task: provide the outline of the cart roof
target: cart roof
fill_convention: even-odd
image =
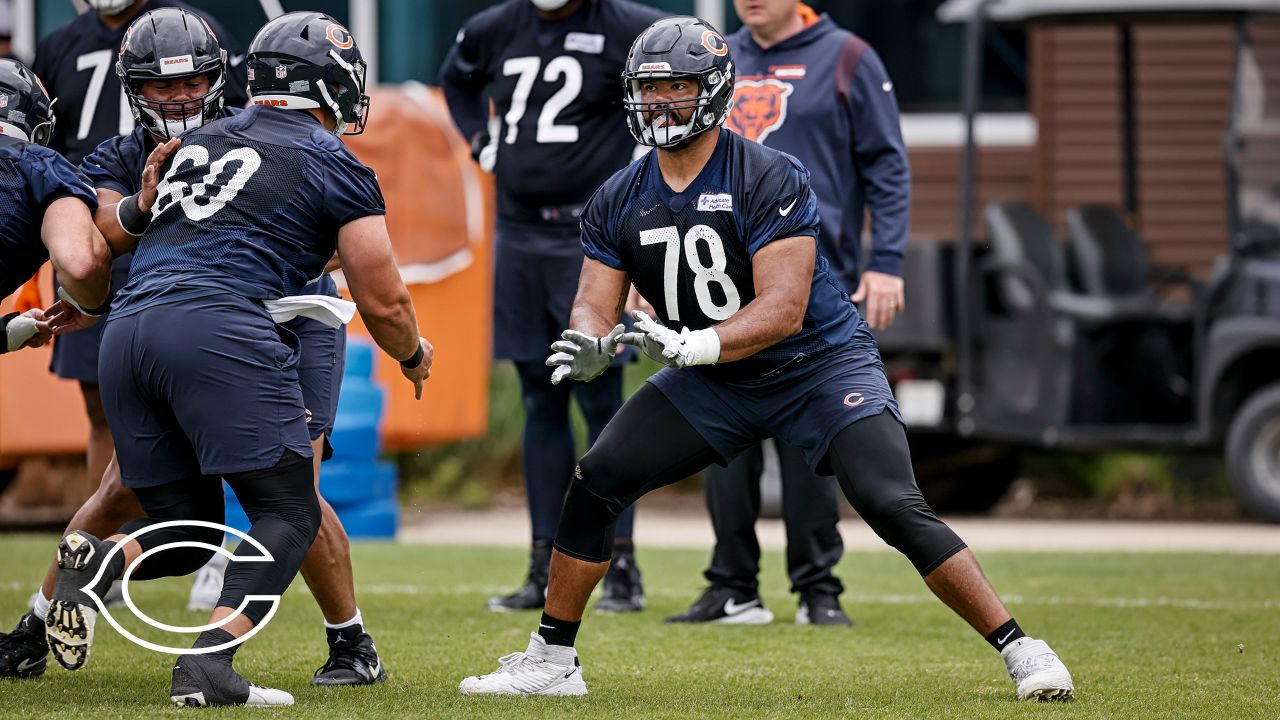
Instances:
[[[986,17],[996,21],[1022,21],[1039,18],[1087,15],[1162,14],[1257,12],[1280,12],[1280,0],[992,0],[986,8]],[[965,22],[972,16],[983,0],[948,0],[936,11],[940,22]]]

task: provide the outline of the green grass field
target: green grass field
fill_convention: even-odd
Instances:
[[[990,553],[982,557],[987,571],[1026,630],[1051,642],[1076,676],[1077,698],[1066,704],[1020,704],[995,652],[931,597],[905,560],[888,553],[849,553],[839,570],[848,587],[844,604],[858,624],[853,630],[796,627],[778,553],[765,555],[765,600],[778,619],[767,627],[663,626],[661,617],[682,609],[697,595],[704,551],[640,551],[651,606],[638,616],[588,616],[578,642],[591,695],[580,699],[463,699],[454,689],[461,676],[495,669],[497,656],[524,648],[537,615],[492,615],[482,610],[486,596],[513,583],[524,563],[520,550],[363,544],[354,549],[361,607],[390,673],[390,681],[373,688],[313,689],[306,681],[325,653],[320,615],[298,580],[271,626],[239,652],[237,667],[251,680],[293,691],[298,703],[290,709],[180,709],[167,706],[170,659],[132,645],[101,621],[91,663],[82,671],[70,674],[54,664],[37,680],[0,680],[0,718],[131,718],[147,716],[368,718],[471,717],[680,718],[698,717],[913,718],[1280,718],[1280,561],[1269,556]],[[55,540],[50,536],[0,536],[0,612],[6,627],[17,618]],[[205,619],[180,610],[188,586],[184,579],[140,585],[134,599],[167,623],[194,625]],[[152,637],[185,646],[179,637]]]

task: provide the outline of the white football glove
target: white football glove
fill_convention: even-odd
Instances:
[[[618,342],[640,348],[651,358],[669,367],[679,368],[694,365],[713,364],[719,361],[720,353],[720,342],[718,334],[711,328],[694,331],[685,328],[679,333],[666,327],[641,310],[633,312],[637,332],[626,333],[618,338]]]
[[[551,377],[552,384],[557,385],[567,377],[582,382],[590,381],[605,371],[611,364],[616,354],[618,338],[626,331],[622,324],[618,324],[603,338],[592,337],[571,329],[562,332],[562,340],[554,342],[550,347],[554,352],[546,361],[547,366],[555,367]]]
[[[9,318],[6,322],[0,323],[3,327],[6,341],[6,352],[13,352],[21,348],[38,333],[37,319],[28,315],[17,315]]]

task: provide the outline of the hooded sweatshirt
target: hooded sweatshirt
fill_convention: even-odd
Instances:
[[[819,18],[803,3],[799,9],[808,26],[796,35],[763,50],[745,27],[728,37],[736,69],[735,104],[725,125],[746,137],[794,156],[810,171],[821,214],[819,246],[848,293],[855,292],[862,269],[899,276],[909,228],[910,172],[892,83],[878,55],[863,39],[837,26],[825,13]],[[863,219],[867,207],[871,213],[872,248],[865,266],[860,262]]]

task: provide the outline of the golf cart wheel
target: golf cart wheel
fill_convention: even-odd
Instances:
[[[1230,477],[1240,503],[1250,512],[1271,522],[1280,522],[1280,383],[1274,383],[1252,394],[1238,409],[1229,428],[1225,450],[1225,458]]]

